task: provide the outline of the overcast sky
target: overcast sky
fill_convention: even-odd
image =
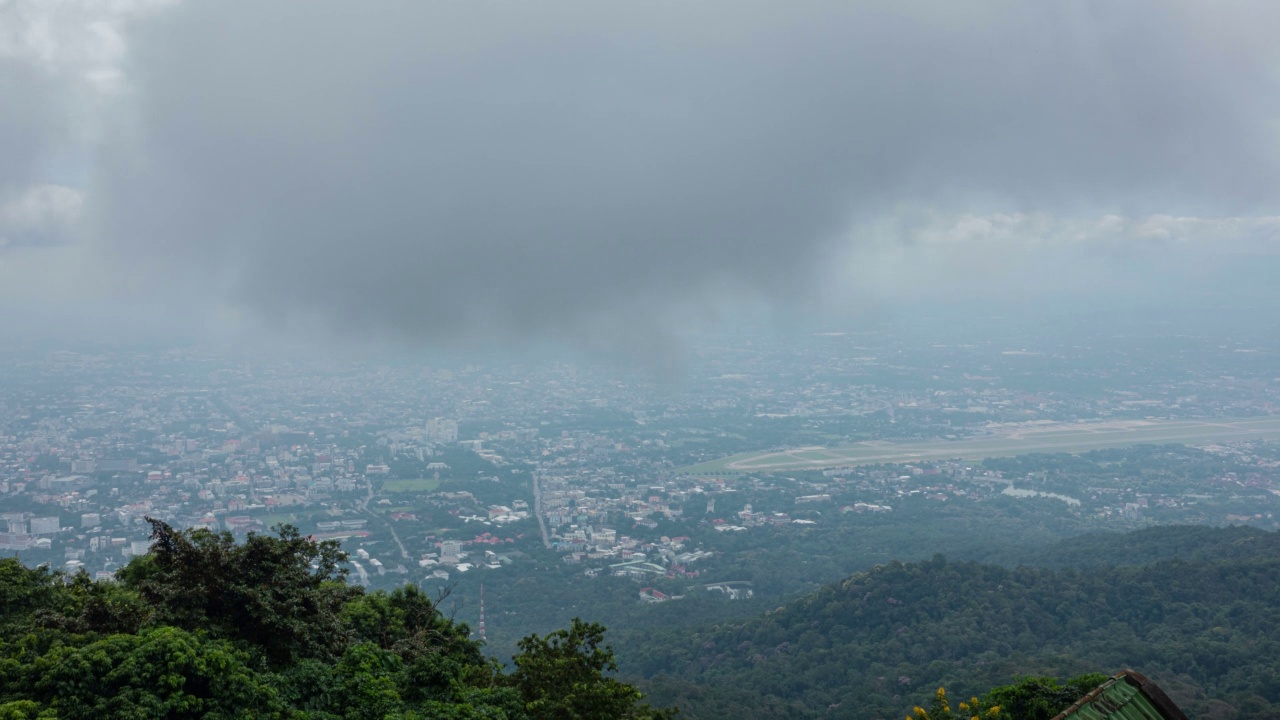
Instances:
[[[669,342],[672,335],[742,314],[840,316],[903,301],[972,292],[999,304],[1138,286],[1175,292],[1190,279],[1280,252],[1280,42],[1280,4],[1273,2],[849,2],[378,1],[0,0],[0,305],[48,328],[232,333],[265,328],[295,335],[450,345],[462,343],[609,345],[636,350]]]

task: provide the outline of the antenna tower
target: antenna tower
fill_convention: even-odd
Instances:
[[[480,603],[479,626],[479,636],[482,641],[486,640],[484,605],[483,588],[483,583],[480,584]]]

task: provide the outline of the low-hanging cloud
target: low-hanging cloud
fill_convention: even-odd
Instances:
[[[7,199],[0,199],[0,252],[25,245],[41,245],[54,244],[64,240],[71,232],[78,219],[83,198],[80,193],[74,189],[58,185],[42,185],[28,188],[23,192]]]
[[[0,108],[0,207],[17,205],[23,202],[30,186],[39,182],[42,158],[52,153],[60,135],[55,127],[59,120],[54,93],[33,69],[11,62],[4,62],[0,55],[0,101],[9,107]]]
[[[819,270],[878,215],[907,201],[948,212],[1224,216],[1270,214],[1279,188],[1277,52],[1269,32],[1280,16],[1273,3],[897,2],[466,2],[292,2],[185,2],[148,15],[128,26],[124,81],[91,160],[82,223],[97,247],[129,268],[144,266],[181,280],[188,292],[228,299],[269,319],[422,339],[658,336],[674,323],[746,298],[804,298]]]

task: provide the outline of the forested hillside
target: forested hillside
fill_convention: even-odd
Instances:
[[[1271,707],[1280,694],[1280,560],[1272,551],[1276,535],[1249,530],[1195,530],[1200,541],[1178,544],[1176,557],[1138,566],[1121,564],[1132,539],[1133,552],[1147,557],[1187,528],[1172,528],[1126,536],[1085,539],[1063,549],[1098,549],[1095,568],[1050,569],[947,562],[941,555],[922,563],[882,565],[744,622],[627,637],[617,644],[625,672],[645,677],[652,699],[679,704],[687,718],[713,718],[729,712],[740,718],[900,718],[940,685],[965,698],[1023,674],[1071,675],[1133,667],[1158,681],[1194,717],[1280,717]],[[1219,559],[1238,552],[1243,559]]]
[[[957,698],[980,696],[987,708],[1012,691],[987,692],[1027,675],[1070,677],[1131,666],[1154,678],[1195,718],[1280,717],[1280,594],[1278,535],[1255,530],[1171,527],[1074,539],[1036,553],[1049,567],[1014,567],[944,560],[880,565],[757,616],[716,625],[636,630],[618,635],[619,662],[659,706],[678,705],[689,718],[899,718],[926,704],[941,685]],[[411,718],[664,718],[672,715],[643,703],[638,689],[613,677],[613,652],[604,644],[603,627],[575,620],[568,629],[524,639],[508,669],[487,656],[465,626],[441,614],[438,602],[412,586],[372,594],[345,582],[338,545],[312,542],[286,526],[277,537],[254,535],[239,545],[227,534],[176,530],[156,521],[154,551],[120,570],[117,582],[97,582],[0,560],[0,719],[293,717],[300,720]],[[1096,676],[1039,695],[1062,701]]]
[[[285,526],[278,537],[252,535],[240,545],[228,534],[176,530],[153,520],[155,545],[151,554],[135,559],[118,573],[119,582],[92,582],[83,574],[71,577],[25,567],[13,559],[0,560],[0,718],[79,720],[174,718],[290,718],[296,720],[411,720],[418,718],[537,720],[556,718],[667,718],[640,702],[638,690],[611,677],[613,660],[600,626],[575,620],[569,629],[525,638],[509,672],[485,656],[467,627],[441,615],[434,600],[412,586],[372,594],[347,584],[339,567],[343,555],[336,543],[314,543]]]
[[[1027,565],[1041,567],[1088,569],[1107,566],[1142,565],[1164,560],[1243,560],[1253,558],[1280,557],[1280,534],[1246,526],[1215,527],[1200,525],[1163,525],[1125,533],[1119,532],[1092,533],[1068,538],[1043,546],[1019,547],[991,554],[1005,566]]]

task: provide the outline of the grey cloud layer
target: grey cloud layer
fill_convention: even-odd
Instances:
[[[51,154],[61,136],[59,129],[61,120],[56,103],[56,97],[49,85],[36,69],[0,57],[0,200],[10,193],[18,193],[27,185],[46,181],[42,176],[41,158]]]
[[[1265,33],[1280,19],[1273,3],[729,2],[189,2],[137,22],[130,33],[129,94],[96,163],[85,215],[100,240],[130,263],[146,258],[185,280],[208,279],[269,318],[317,318],[329,325],[433,339],[481,334],[598,336],[622,326],[657,332],[673,318],[738,296],[795,297],[859,221],[904,201],[980,211],[1267,214],[1279,188],[1277,54]]]

